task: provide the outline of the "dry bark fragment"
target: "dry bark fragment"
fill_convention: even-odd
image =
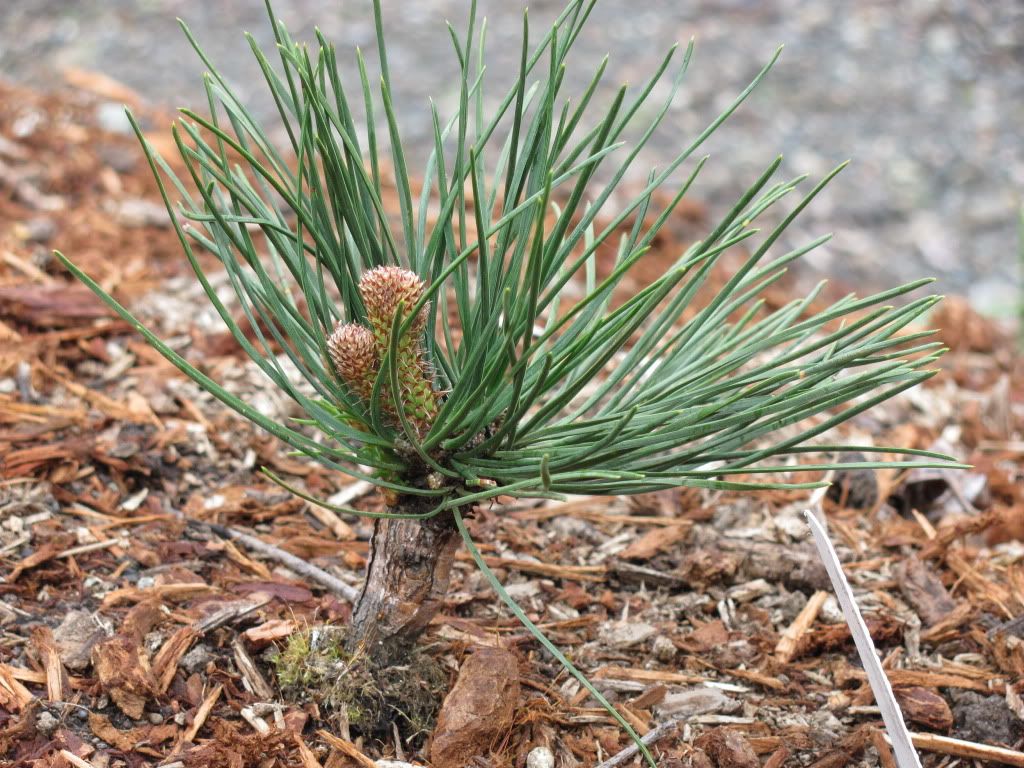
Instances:
[[[274,641],[282,640],[294,634],[298,627],[297,623],[290,619],[271,619],[261,624],[245,630],[243,634],[247,642],[258,648],[263,647]]]
[[[931,627],[951,613],[957,607],[941,581],[932,569],[918,558],[912,558],[898,565],[897,578],[902,594],[918,614],[926,627]]]
[[[154,744],[169,740],[177,735],[177,726],[171,723],[153,726],[144,726],[122,730],[118,729],[107,716],[92,711],[88,716],[89,727],[93,734],[107,743],[124,752],[130,752],[134,750],[141,744]]]
[[[73,670],[83,670],[89,665],[89,655],[93,646],[103,637],[103,631],[87,611],[74,610],[69,612],[54,631],[54,637],[61,660],[66,667]]]
[[[712,730],[696,739],[693,746],[704,751],[718,768],[760,768],[760,762],[749,742],[740,734],[736,731],[720,727]]]
[[[88,288],[76,286],[17,285],[0,287],[0,316],[12,318],[18,322],[46,329],[70,326],[86,323],[96,319],[111,316],[111,312]]]
[[[144,710],[145,703],[159,692],[159,686],[143,644],[144,637],[163,617],[159,605],[154,601],[143,601],[132,608],[125,617],[119,633],[98,643],[92,648],[91,660],[101,687],[128,716],[137,719],[141,717]]]
[[[953,713],[945,699],[939,694],[931,689],[916,686],[905,688],[898,688],[894,689],[895,696],[905,717],[914,724],[938,731],[948,732],[954,721]]]
[[[52,559],[65,548],[64,544],[67,537],[59,536],[44,543],[31,554],[20,560],[7,577],[7,582],[14,583],[24,571],[34,568]]]
[[[152,665],[154,676],[158,681],[158,688],[161,693],[167,692],[177,670],[181,658],[187,653],[193,642],[199,635],[196,629],[190,626],[182,626],[161,646],[155,657]]]
[[[971,307],[967,299],[957,296],[948,296],[935,308],[931,322],[937,330],[937,338],[951,349],[957,351],[992,352],[996,345],[1000,340],[1000,332],[994,323]]]
[[[7,665],[0,664],[0,706],[10,711],[15,712],[22,710],[35,700],[34,696],[21,682],[16,679]]]
[[[142,716],[146,702],[158,692],[158,683],[154,677],[148,660],[139,641],[135,638],[124,634],[119,634],[105,640],[93,648],[92,656],[93,664],[101,686],[124,713],[133,719],[138,719]]]
[[[52,632],[49,627],[44,626],[36,629],[32,636],[33,643],[42,660],[46,674],[48,699],[52,702],[66,701],[69,697],[71,689],[67,672],[62,663]]]
[[[666,550],[686,538],[692,526],[688,524],[653,528],[634,541],[619,554],[620,558],[630,560],[649,560],[657,554]]]
[[[509,651],[497,648],[480,648],[464,662],[455,685],[444,701],[435,729],[430,751],[432,764],[437,768],[464,768],[474,756],[486,755],[495,740],[512,726],[520,686],[516,656]]]

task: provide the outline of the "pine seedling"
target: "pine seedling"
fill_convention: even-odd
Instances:
[[[197,384],[296,451],[332,470],[376,483],[389,503],[377,521],[367,577],[346,642],[380,661],[401,657],[442,603],[455,548],[461,539],[501,599],[636,740],[633,729],[513,602],[477,551],[464,522],[476,507],[499,497],[559,498],[569,494],[636,494],[681,486],[736,490],[818,487],[775,476],[817,452],[822,460],[798,465],[808,471],[879,466],[831,459],[844,451],[896,451],[906,458],[887,467],[934,466],[948,459],[927,452],[823,443],[831,428],[928,378],[940,346],[907,327],[938,299],[910,296],[926,279],[861,298],[850,295],[820,307],[820,290],[771,310],[762,298],[791,262],[827,242],[827,235],[785,252],[778,247],[786,228],[840,170],[833,171],[793,202],[774,227],[757,228],[765,212],[794,197],[806,179],[776,180],[782,158],[773,159],[729,210],[661,275],[630,296],[622,285],[695,183],[707,160],[696,152],[764,78],[779,52],[741,94],[630,196],[621,187],[640,152],[663,122],[687,72],[694,46],[669,51],[647,81],[600,104],[594,96],[609,71],[604,61],[582,93],[564,97],[564,72],[596,0],[572,0],[534,44],[525,13],[519,70],[496,100],[485,99],[485,28],[471,3],[465,35],[449,29],[459,73],[459,105],[449,117],[432,105],[433,148],[416,198],[395,112],[380,0],[373,0],[379,88],[359,51],[357,83],[343,83],[335,48],[320,35],[312,48],[294,42],[282,23],[275,23],[277,64],[249,38],[289,138],[278,147],[182,25],[205,66],[208,114],[186,109],[172,130],[184,172],[180,177],[136,128],[185,253],[207,295],[240,347],[306,414],[300,422],[275,422],[167,345],[70,261],[63,263]],[[200,250],[214,255],[229,279],[243,319],[219,298],[198,258]],[[718,288],[707,280],[724,253],[741,249],[748,255]],[[393,171],[398,211],[387,204],[386,168]],[[311,503],[329,506],[267,471],[269,476]],[[598,270],[598,253],[613,254],[609,269]]]

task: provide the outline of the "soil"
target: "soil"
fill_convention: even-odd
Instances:
[[[427,764],[431,740],[346,731],[310,696],[283,695],[274,653],[308,629],[345,626],[364,570],[372,525],[312,508],[263,479],[262,465],[320,497],[340,492],[363,510],[384,507],[370,489],[297,458],[198,390],[64,273],[48,254],[58,246],[130,306],[139,308],[182,353],[269,413],[282,418],[295,414],[206,313],[132,138],[104,129],[96,116],[117,85],[97,76],[81,76],[76,89],[45,95],[5,84],[0,91],[0,763],[17,766],[369,766],[376,759]],[[504,499],[479,511],[468,524],[489,564],[532,618],[652,742],[661,765],[894,765],[866,679],[800,513],[813,502],[805,493],[732,494],[682,490],[634,498],[581,498],[529,505]],[[950,348],[938,377],[848,424],[847,440],[941,449],[975,465],[962,473],[888,472],[837,478],[840,491],[822,502],[833,539],[927,766],[950,765],[949,752],[1021,762],[1024,673],[1024,370],[1013,336],[954,298],[933,319]],[[595,766],[629,747],[628,737],[497,601],[465,552],[459,552],[444,608],[425,633],[422,647],[456,685],[457,672],[478,648],[497,647],[516,654],[511,724],[477,742],[471,766]],[[335,578],[334,592],[273,554],[284,550]],[[674,260],[693,219],[659,242],[656,259]],[[971,752],[934,738],[935,734],[968,741]],[[148,125],[162,124],[165,116],[147,111]],[[240,532],[270,546],[249,547]]]

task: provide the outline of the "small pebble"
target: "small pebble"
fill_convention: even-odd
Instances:
[[[660,635],[655,638],[652,648],[653,654],[657,660],[663,663],[668,663],[674,659],[678,650],[674,643],[666,636]]]
[[[45,736],[49,736],[59,726],[59,722],[49,711],[42,711],[37,719],[36,726],[39,733]]]
[[[528,754],[526,762],[527,768],[553,768],[555,763],[553,752],[546,746],[539,746],[531,750]]]
[[[44,217],[35,217],[24,222],[24,229],[20,233],[28,242],[44,243],[50,240],[56,232],[56,224],[52,219]]]
[[[845,617],[839,604],[837,598],[833,595],[829,595],[826,599],[819,612],[819,616],[823,622],[830,624],[836,624],[845,623]]]

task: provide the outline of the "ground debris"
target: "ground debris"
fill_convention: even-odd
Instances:
[[[432,740],[430,752],[432,764],[440,768],[460,768],[466,765],[476,756],[486,756],[495,744],[496,740],[507,732],[513,723],[520,690],[518,663],[514,653],[500,648],[479,648],[464,660],[455,684],[442,705]]]
[[[486,583],[460,558],[444,610],[426,634],[419,659],[387,695],[406,704],[361,731],[358,707],[337,707],[338,657],[326,652],[309,664],[311,637],[327,638],[346,625],[368,553],[369,526],[353,516],[318,514],[258,474],[265,465],[325,499],[352,487],[352,481],[294,457],[187,381],[87,292],[68,281],[46,250],[57,246],[158,328],[175,349],[277,418],[294,416],[294,406],[268,383],[204,304],[134,139],[114,129],[108,99],[145,104],[113,83],[76,74],[79,90],[46,96],[0,84],[0,154],[7,172],[0,185],[0,330],[0,763],[65,767],[68,753],[95,766],[340,766],[356,764],[511,766],[585,768],[624,754],[630,742],[602,708],[494,601]],[[491,565],[534,620],[583,670],[641,734],[655,734],[663,766],[843,765],[876,760],[880,719],[801,516],[809,496],[797,491],[745,495],[686,488],[634,498],[580,498],[507,509],[483,507],[468,524]],[[840,475],[825,508],[831,533],[905,714],[922,733],[971,743],[921,741],[950,755],[977,756],[976,744],[1020,748],[1024,667],[1024,367],[1010,335],[957,302],[948,302],[941,376],[851,421],[841,441],[950,450],[975,468],[970,474],[853,471]],[[645,257],[645,269],[667,270],[688,244],[666,233]],[[382,500],[365,489],[340,504],[378,510]],[[417,687],[417,711],[406,706],[425,668],[434,682]],[[27,114],[35,115],[31,136],[13,130]],[[230,279],[211,274],[215,288],[230,288]],[[385,204],[399,206],[390,186]]]
[[[953,726],[954,716],[946,699],[934,690],[917,686],[902,688],[895,688],[894,693],[906,720],[911,724],[931,730],[946,733]]]
[[[750,743],[739,733],[734,730],[722,727],[713,729],[700,737],[694,742],[695,747],[703,751],[717,768],[756,768],[760,766],[760,762]]]

